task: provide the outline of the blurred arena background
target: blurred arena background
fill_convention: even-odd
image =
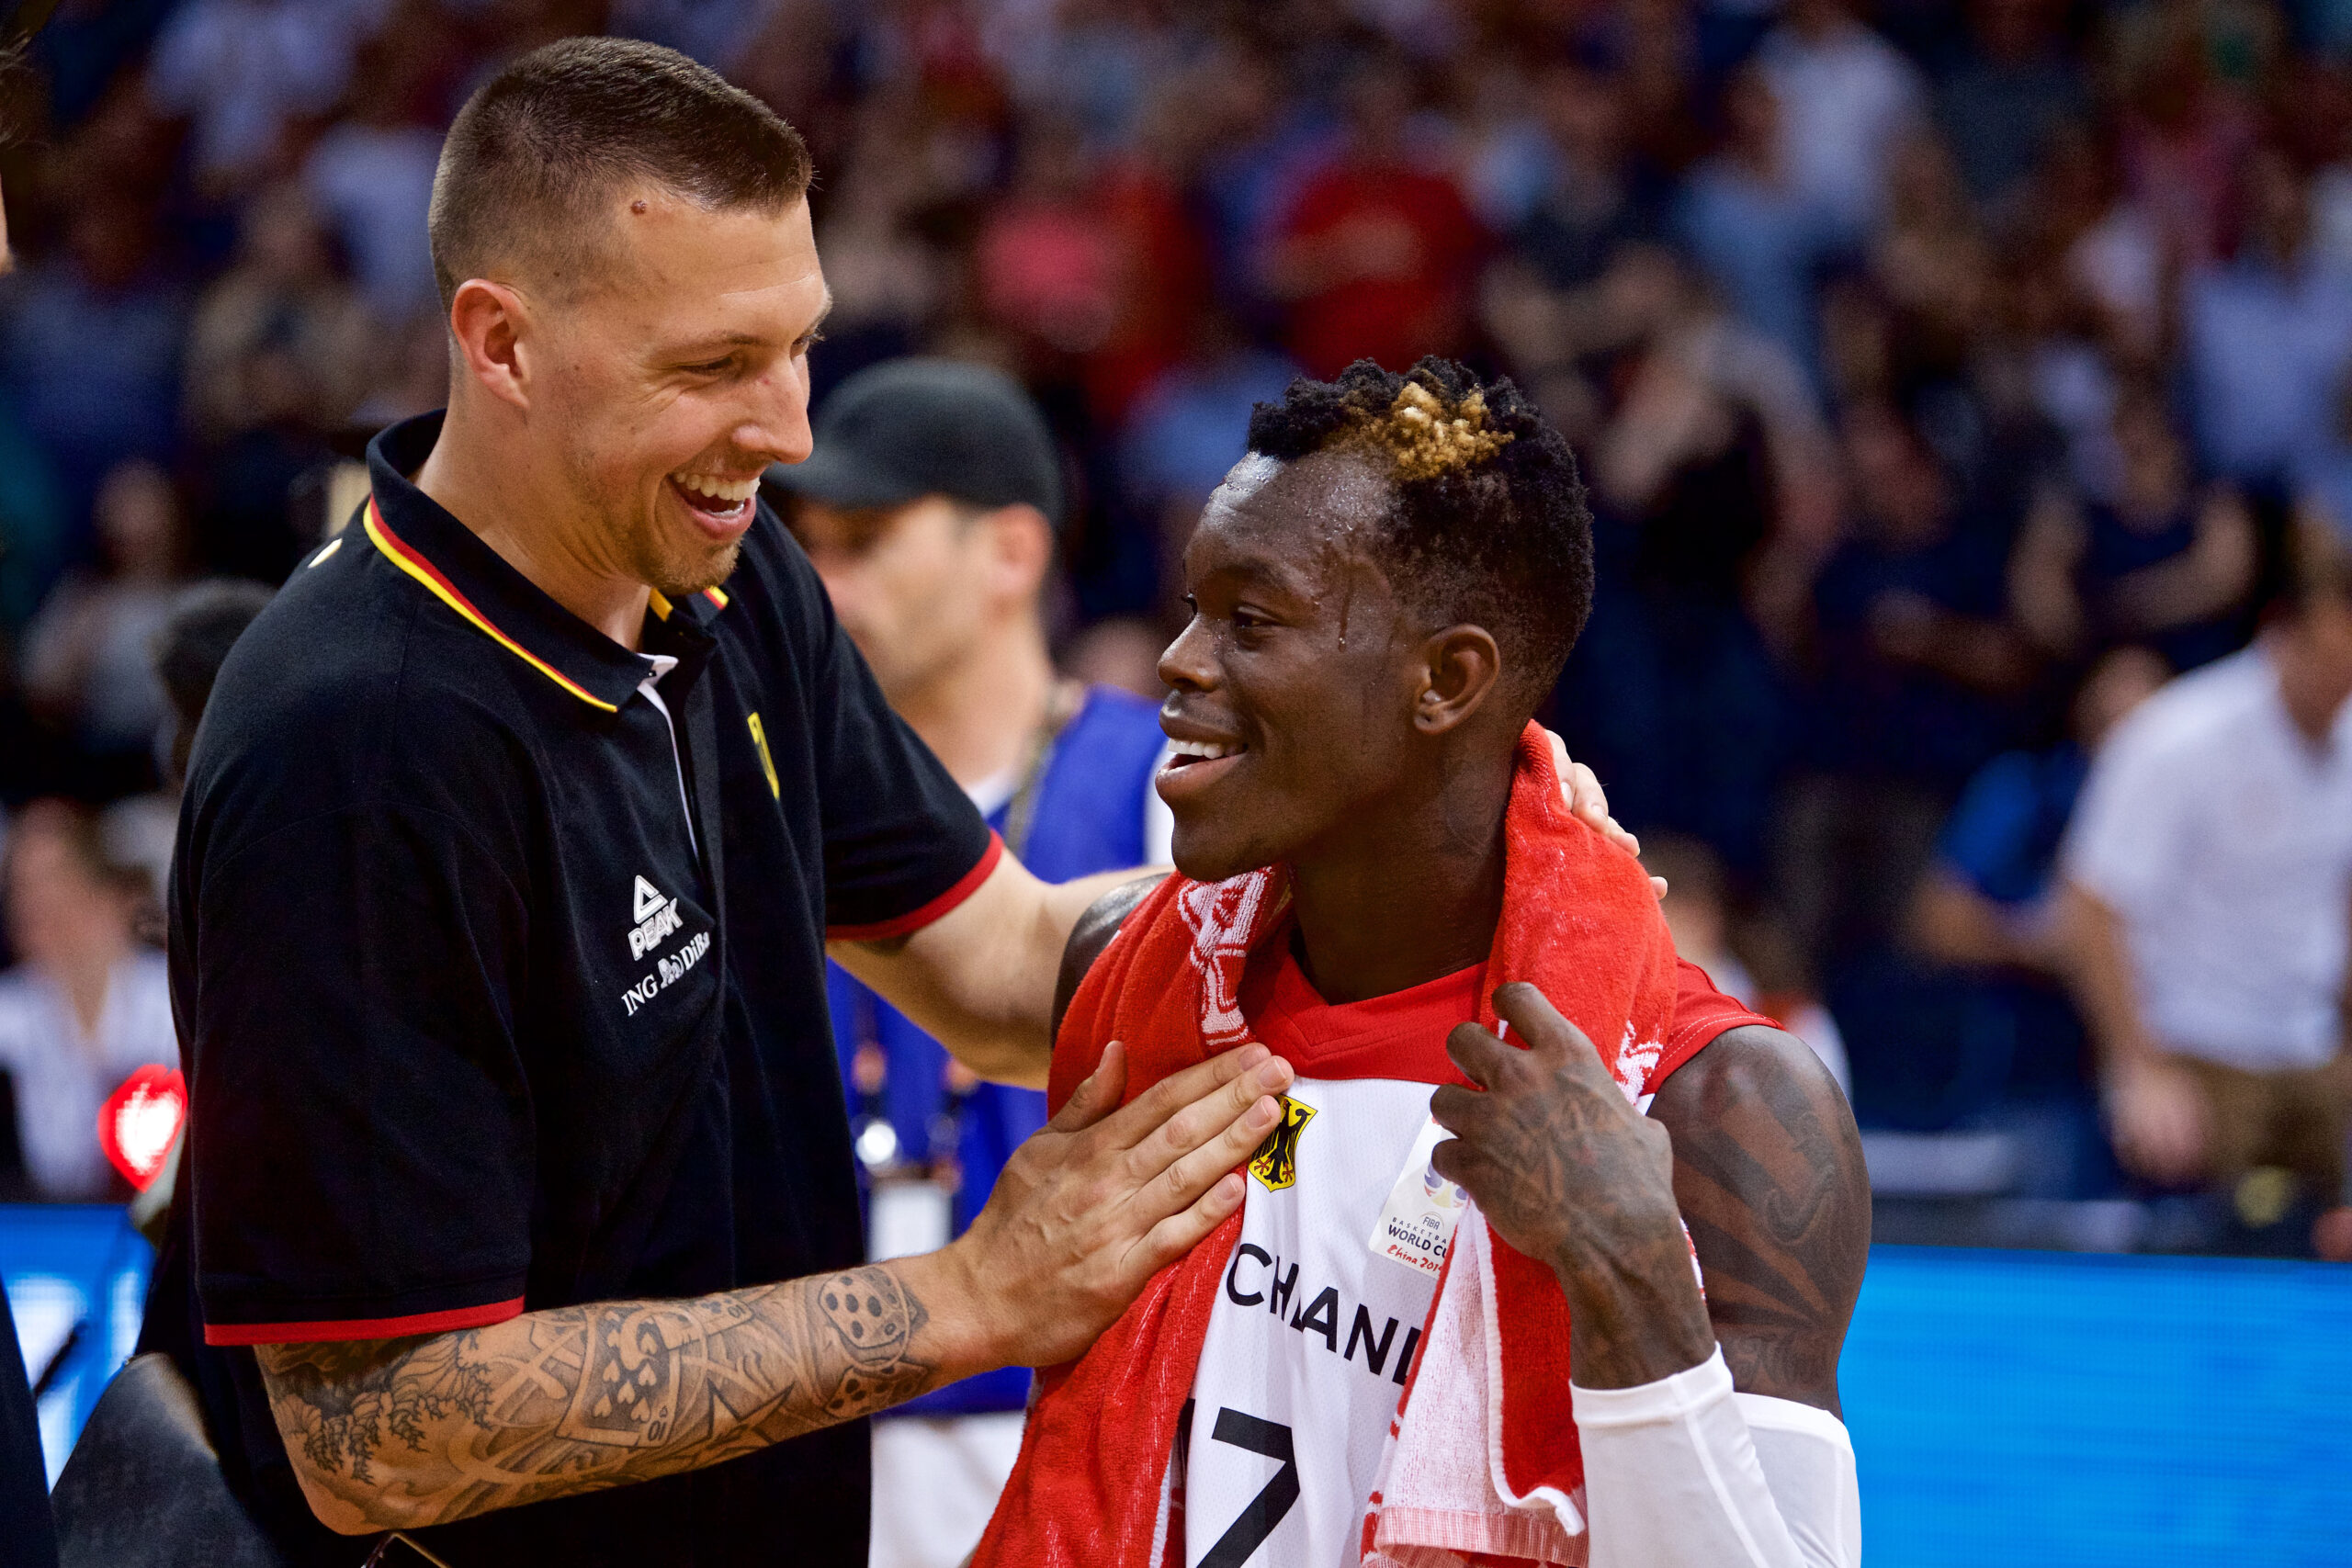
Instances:
[[[46,17],[6,89],[16,136],[0,159],[16,269],[0,282],[0,805],[6,805],[6,975],[0,977],[0,1251],[54,1466],[137,1329],[146,1256],[121,1214],[131,1186],[90,1130],[134,1070],[176,1063],[154,913],[173,832],[168,704],[150,645],[189,589],[220,578],[275,584],[360,498],[367,435],[443,400],[447,370],[424,219],[443,128],[470,88],[512,55],[563,34],[617,31],[677,46],[774,105],[813,147],[817,234],[838,305],[811,361],[817,396],[861,366],[919,350],[1005,366],[1049,412],[1075,502],[1055,604],[1057,653],[1071,672],[1157,696],[1156,654],[1182,616],[1174,566],[1200,503],[1240,450],[1250,408],[1297,375],[1442,352],[1510,372],[1576,442],[1599,518],[1600,595],[1550,717],[1668,879],[1679,944],[1838,1066],[1866,1134],[1881,1246],[1844,1366],[1874,1562],[2141,1563],[2183,1551],[2264,1565],[2345,1561],[2327,1498],[2352,1471],[2352,1279],[2311,1260],[2344,1193],[2267,1153],[2210,1182],[2117,1156],[2064,908],[2068,821],[2098,742],[2152,691],[2245,649],[2300,562],[2352,536],[2352,0],[44,0],[0,4],[17,28]],[[2217,797],[2187,830],[2203,852],[2335,868],[2246,894],[2277,929],[2343,935],[2347,836]]]

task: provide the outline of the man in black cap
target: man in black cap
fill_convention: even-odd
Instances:
[[[1043,605],[1061,512],[1058,455],[1042,415],[1011,377],[983,366],[920,357],[880,364],[846,379],[820,409],[811,457],[769,469],[764,486],[822,578],[837,615],[898,712],[927,744],[1023,865],[1052,883],[1168,859],[1170,816],[1151,785],[1165,743],[1154,705],[1125,692],[1058,679],[1048,655]],[[858,1147],[872,1176],[876,1254],[936,1248],[972,1222],[1013,1149],[1046,1121],[1042,1093],[976,1080],[933,1038],[836,964],[829,976],[833,1026],[865,1137]],[[893,1411],[876,1431],[873,1568],[953,1568],[975,1545],[1018,1451],[1029,1374],[1016,1367],[948,1384]]]

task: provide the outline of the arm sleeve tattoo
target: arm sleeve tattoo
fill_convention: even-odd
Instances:
[[[330,1527],[351,1533],[437,1524],[520,1504],[624,1484],[710,1464],[909,1399],[933,1386],[938,1369],[916,1354],[928,1313],[893,1269],[877,1266],[704,1298],[600,1303],[535,1312],[490,1327],[403,1339],[266,1346],[257,1351],[272,1411],[311,1506]]]
[[[1702,1266],[1710,1319],[1739,1392],[1786,1399],[1838,1414],[1837,1366],[1867,1260],[1871,1224],[1868,1177],[1851,1112],[1828,1072],[1803,1042],[1781,1031],[1753,1025],[1728,1031],[1668,1078],[1650,1111],[1674,1141],[1674,1192]]]

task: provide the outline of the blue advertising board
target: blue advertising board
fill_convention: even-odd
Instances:
[[[1876,1568],[1980,1568],[1988,1562],[2131,1568],[2177,1562],[2228,1562],[2232,1568],[2341,1568],[2352,1555],[2352,1266],[2216,1258],[2098,1256],[1884,1247],[1876,1247],[1839,1372],[1845,1412],[1859,1454],[1867,1561]]]
[[[37,1382],[54,1365],[49,1388],[37,1404],[40,1435],[51,1483],[108,1380],[134,1350],[140,1330],[152,1262],[152,1250],[132,1228],[121,1205],[0,1205],[0,1282],[6,1285],[29,1382]]]

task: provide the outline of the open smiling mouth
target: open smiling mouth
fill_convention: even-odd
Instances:
[[[755,507],[759,480],[757,476],[739,479],[707,474],[670,474],[667,482],[672,491],[702,525],[713,534],[730,535],[750,522]]]
[[[1247,755],[1248,748],[1240,743],[1212,742],[1170,739],[1168,757],[1156,779],[1164,798],[1171,792],[1185,793],[1195,787],[1204,787]]]
[[[1165,765],[1165,771],[1175,771],[1199,762],[1219,761],[1242,754],[1248,750],[1245,745],[1174,739],[1170,739],[1168,746],[1170,754]]]

